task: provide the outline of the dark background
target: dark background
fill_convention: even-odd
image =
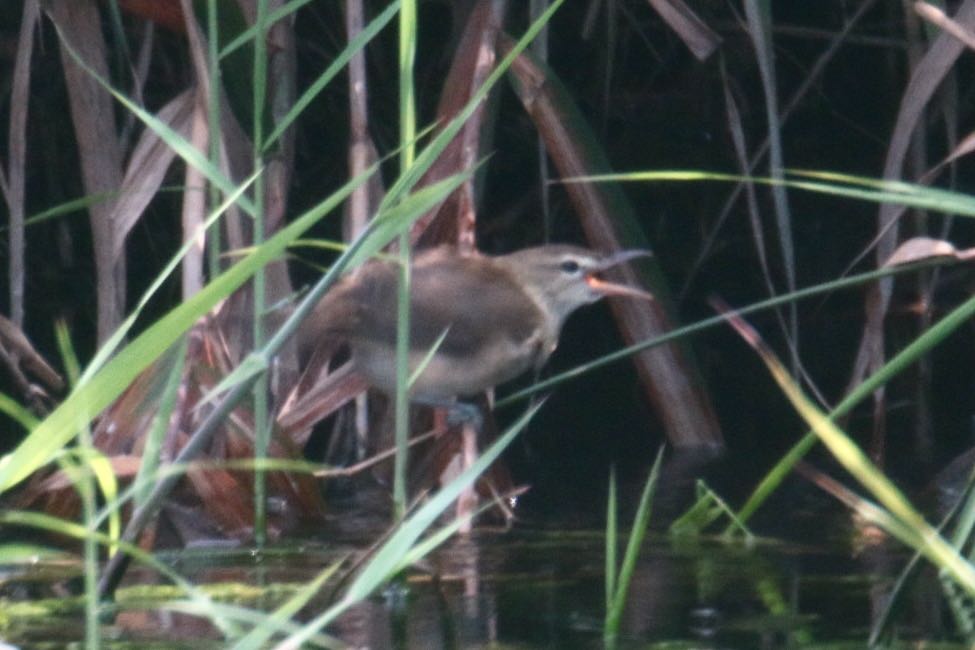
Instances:
[[[722,67],[741,112],[750,151],[766,136],[766,113],[758,69],[738,3],[690,2],[725,42],[707,62],[698,62],[643,0],[627,0],[614,4],[612,41],[605,6],[594,12],[591,34],[584,29],[592,2],[567,2],[549,28],[550,64],[585,114],[615,170],[696,169],[737,172],[723,97]],[[878,177],[907,77],[907,39],[899,3],[880,3],[860,22],[782,128],[786,166]],[[560,492],[568,507],[602,491],[610,463],[630,479],[642,477],[664,437],[628,363],[621,362],[559,387],[509,458],[517,478],[536,484],[537,499]],[[713,314],[706,298],[716,294],[736,306],[768,297],[744,203],[740,199],[699,266],[695,266],[732,186],[724,183],[633,183],[623,186],[676,296],[679,319],[686,324]],[[716,481],[744,490],[755,478],[806,431],[754,355],[729,329],[717,327],[689,340],[717,409],[735,471],[716,470]],[[580,227],[563,190],[552,185],[551,231],[543,229],[535,129],[508,85],[501,83],[489,160],[483,173],[478,229],[480,248],[495,254],[546,241],[583,243]],[[971,444],[973,362],[971,328],[967,326],[931,356],[932,439],[920,444],[915,435],[916,372],[910,370],[888,388],[888,467],[909,484],[921,485],[936,468]],[[78,212],[31,226],[28,231],[28,334],[47,358],[58,359],[52,325],[56,318],[67,321],[79,356],[87,360],[94,352],[94,272],[86,214]],[[82,195],[56,38],[46,22],[35,54],[29,132],[28,214]],[[797,281],[801,288],[841,277],[876,235],[876,205],[794,191],[789,191],[797,258]],[[843,393],[863,323],[863,289],[812,299],[799,305],[802,362],[824,396],[834,404]],[[324,91],[298,125],[298,146],[290,214],[298,214],[346,180],[347,97],[343,78]],[[859,2],[774,2],[773,32],[780,111]],[[431,122],[456,41],[460,3],[423,2],[416,79],[421,125]],[[129,239],[130,296],[139,296],[177,246],[180,194],[161,193]],[[302,9],[297,22],[299,90],[321,72],[345,43],[339,3],[319,0]],[[396,147],[396,33],[392,27],[368,49],[372,134],[382,154]],[[622,346],[605,304],[574,315],[546,372],[556,373]],[[947,154],[945,115],[964,134],[972,123],[971,54],[960,59],[949,90],[935,100],[927,125],[927,160],[936,161]],[[154,109],[191,81],[183,36],[159,30],[146,104]],[[889,350],[896,351],[916,336],[918,317],[907,308],[917,299],[914,278],[899,279],[890,324]],[[8,88],[20,17],[18,2],[0,5],[0,81]],[[967,295],[970,273],[958,267],[940,273],[934,309],[935,318]],[[758,189],[776,288],[784,292],[769,193]],[[765,312],[749,319],[782,355],[786,353],[774,315]],[[953,223],[949,238],[959,248],[972,245],[972,227],[965,218]],[[865,407],[848,420],[847,431],[864,440],[872,422]],[[165,312],[179,297],[175,283],[151,306],[146,322]],[[510,3],[508,33],[520,34],[527,22],[523,3]],[[928,221],[906,220],[907,234],[940,228],[944,217],[933,214]],[[971,184],[971,164],[962,159],[951,182],[964,192]],[[296,262],[292,275],[299,285],[315,277],[311,267]],[[4,425],[0,443],[6,449],[20,436],[12,425]],[[337,221],[320,225],[315,236],[338,237]],[[0,100],[0,124],[8,124],[9,100]],[[139,21],[126,19],[129,38],[138,33]],[[502,422],[517,416],[517,408],[498,413]],[[854,268],[866,271],[873,263],[872,254]],[[181,183],[181,169],[173,168],[172,185]],[[6,146],[7,130],[0,127],[0,144]],[[944,173],[936,184],[950,185]]]

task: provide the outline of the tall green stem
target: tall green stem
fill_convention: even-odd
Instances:
[[[398,286],[398,322],[396,356],[397,368],[397,388],[395,398],[395,431],[396,453],[394,464],[394,504],[397,519],[403,519],[406,511],[407,497],[406,482],[409,424],[409,399],[408,392],[410,315],[409,311],[410,279],[409,267],[410,257],[410,242],[408,231],[399,236],[399,258],[401,271]],[[399,65],[401,173],[406,173],[412,165],[415,157],[415,144],[416,122],[413,77],[417,33],[415,0],[402,0],[399,25],[400,49]]]
[[[266,541],[266,476],[262,463],[267,456],[270,433],[267,414],[268,410],[267,398],[268,384],[266,372],[262,374],[254,386],[254,420],[256,469],[255,474],[255,489],[254,531],[256,544],[261,547]],[[253,79],[253,154],[255,169],[262,168],[263,132],[263,121],[266,91],[267,63],[266,58],[267,0],[258,0],[255,24]],[[264,343],[265,276],[263,267],[255,273],[253,288],[254,321],[253,340],[254,349],[260,348]],[[255,215],[253,233],[254,246],[262,245],[264,238],[264,179],[260,178],[255,184]]]
[[[222,87],[219,57],[219,26],[217,0],[207,0],[207,22],[208,70],[210,82],[210,92],[208,98],[208,112],[209,136],[208,157],[214,168],[219,168],[220,160],[221,127],[220,104],[220,88]],[[220,270],[221,239],[220,234],[221,222],[217,221],[208,231],[206,240],[207,244],[207,262],[209,278],[218,277]],[[212,183],[208,183],[210,210],[221,203],[220,189]]]

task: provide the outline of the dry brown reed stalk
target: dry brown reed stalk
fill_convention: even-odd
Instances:
[[[93,195],[117,192],[123,178],[123,157],[115,124],[115,106],[110,95],[63,47],[61,58],[70,105],[72,122],[81,166],[80,171],[86,194]],[[125,310],[126,278],[126,258],[114,252],[117,224],[113,218],[114,199],[92,204],[89,209],[96,269],[98,336],[100,342],[106,341],[122,320]],[[108,78],[107,50],[102,31],[98,6],[94,0],[54,0],[47,12],[82,61],[104,79]]]
[[[141,459],[150,425],[157,414],[167,376],[173,363],[182,363],[183,371],[177,401],[169,418],[162,447],[163,461],[175,459],[190,432],[196,430],[214,406],[209,395],[237,364],[232,358],[227,338],[220,329],[221,318],[206,317],[191,332],[184,360],[168,355],[147,369],[99,419],[92,432],[93,443],[113,464],[120,479],[126,482],[132,478],[139,465],[126,465],[126,459]],[[183,518],[171,526],[178,534],[187,516],[211,524],[204,528],[226,538],[249,539],[252,533],[253,491],[253,471],[245,469],[224,469],[219,465],[253,459],[253,418],[247,406],[239,406],[227,420],[203,457],[207,459],[207,468],[188,471],[187,482],[170,497]],[[272,517],[270,535],[276,538],[300,525],[306,526],[320,520],[324,507],[317,481],[309,474],[277,471],[269,473],[269,497],[284,506]],[[55,478],[60,473],[37,475],[18,497],[18,507],[39,508],[58,516],[72,518],[78,514],[78,496],[69,482]],[[269,458],[287,460],[301,459],[301,448],[285,436],[275,436],[269,451]]]
[[[516,91],[546,145],[549,154],[562,177],[576,179],[609,171],[608,162],[578,110],[551,71],[523,53],[511,68]],[[713,408],[693,365],[678,345],[659,346],[633,358],[648,398],[663,421],[670,441],[675,447],[717,450],[723,447],[722,435]],[[573,181],[565,186],[589,240],[598,248],[608,250],[649,247],[637,224],[634,211],[616,186]],[[646,284],[658,299],[652,302],[634,301],[615,303],[611,305],[624,338],[631,343],[661,335],[673,327],[667,308],[670,292],[663,281],[660,270],[646,267],[640,278],[636,276],[632,267],[628,265],[617,280],[630,285]]]
[[[937,90],[954,69],[955,63],[966,47],[949,33],[940,33],[926,48],[922,56],[913,64],[910,79],[902,94],[896,121],[890,135],[883,172],[883,180],[898,180],[904,178],[904,167],[916,135],[925,124],[925,117]],[[892,280],[885,279],[871,286],[865,301],[866,321],[848,385],[848,391],[863,381],[864,377],[876,371],[885,363],[885,341],[884,322],[889,308],[893,284]],[[877,222],[875,256],[878,267],[891,257],[898,243],[900,229],[899,218],[903,211],[898,205],[886,204],[880,207]],[[871,456],[878,461],[883,461],[887,409],[885,388],[880,386],[874,394],[873,415],[874,427]],[[966,0],[957,9],[953,19],[962,25],[975,26],[975,0]]]

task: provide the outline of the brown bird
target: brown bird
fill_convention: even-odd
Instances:
[[[444,246],[416,253],[411,271],[410,374],[418,368],[442,335],[442,341],[410,389],[411,400],[442,404],[456,396],[472,396],[544,364],[555,349],[565,320],[577,308],[611,295],[653,299],[649,292],[601,280],[599,273],[636,257],[650,255],[648,251],[632,250],[603,255],[579,247],[564,245],[545,245],[495,257],[478,254],[461,254],[454,248]],[[355,367],[371,385],[389,394],[395,390],[395,360],[398,269],[395,262],[375,259],[365,264],[358,272],[345,277],[321,300],[303,326],[300,338],[307,345],[323,339],[348,342]]]

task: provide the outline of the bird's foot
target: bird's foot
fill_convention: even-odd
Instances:
[[[477,431],[481,430],[484,418],[481,408],[475,403],[419,397],[414,397],[414,403],[437,408],[442,408],[446,410],[446,423],[448,427],[470,425]]]
[[[475,431],[481,431],[483,423],[483,415],[480,407],[474,403],[464,402],[455,402],[447,408],[446,418],[448,426],[461,426],[467,424],[471,425]]]

